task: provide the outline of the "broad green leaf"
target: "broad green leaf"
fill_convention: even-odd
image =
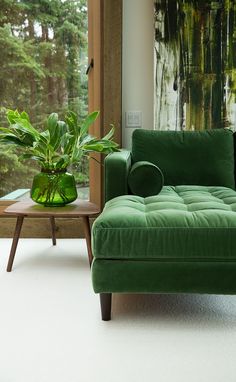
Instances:
[[[115,129],[113,125],[111,125],[112,127],[110,131],[109,130],[108,134],[103,137],[104,141],[106,138],[106,140],[110,140],[114,135],[114,133]]]
[[[67,129],[67,127],[64,121],[58,121],[55,131],[54,135],[52,137],[51,135],[50,144],[54,149],[55,152],[58,148],[59,148],[61,140],[61,137],[66,133]]]
[[[102,139],[92,139],[92,140],[82,146],[84,147],[86,146],[87,148],[88,144],[90,146],[98,145],[101,146],[105,148],[117,148],[118,146],[118,144],[113,141]]]
[[[19,156],[19,160],[23,160],[30,159],[37,161],[44,161],[45,158],[43,157],[34,155],[29,153],[24,153],[26,154],[23,154]]]
[[[57,128],[58,119],[58,115],[57,113],[54,113],[50,114],[47,120],[47,128],[49,131],[51,138],[55,134],[56,126]]]
[[[39,143],[42,142],[46,145],[47,145],[49,140],[48,141],[48,137],[46,134],[46,137],[43,131],[42,133],[40,133],[38,141]]]
[[[70,163],[70,157],[67,155],[62,155],[58,161],[57,161],[56,165],[56,169],[62,168],[66,168]]]
[[[20,115],[18,111],[16,110],[12,110],[8,109],[6,115],[7,113],[7,118],[10,124],[14,124],[15,123],[15,119],[20,117]]]
[[[81,125],[80,134],[82,138],[84,134],[88,133],[89,127],[94,123],[97,118],[100,112],[96,111],[91,113],[85,118],[84,122]]]
[[[47,160],[47,156],[45,151],[45,153],[36,149],[36,148],[32,149],[31,148],[31,153],[33,156],[42,158],[42,160],[46,162]]]
[[[13,128],[18,129],[23,129],[29,132],[35,136],[35,141],[39,136],[39,132],[32,126],[28,120],[20,118],[16,118],[14,124],[13,123]]]
[[[29,116],[24,110],[20,115],[21,118],[24,119],[26,119],[29,123],[30,121]]]
[[[95,142],[98,140],[92,136],[88,134],[89,135],[84,135],[84,139],[83,137],[79,143],[78,142],[78,147],[80,147],[89,142],[90,143]]]
[[[23,142],[18,138],[14,135],[10,134],[6,134],[4,135],[0,135],[0,139],[1,143],[10,144],[20,146],[25,146],[23,147],[28,146],[23,143],[25,142]]]
[[[76,163],[80,162],[81,159],[83,155],[83,150],[79,149],[80,148],[75,148],[73,152],[72,158],[71,159],[71,163]]]
[[[74,146],[75,148],[75,143],[76,139],[75,136],[72,135],[68,133],[67,133],[63,135],[61,139],[61,143],[62,149],[64,154],[70,155],[72,153]]]
[[[103,145],[105,147],[118,147],[118,144],[113,141],[101,139],[99,139],[95,141],[97,142],[95,143]]]
[[[46,130],[40,134],[40,139],[42,139],[42,141],[43,141],[47,144],[49,144],[50,140],[50,134],[49,130]]]
[[[90,143],[92,144],[87,144],[83,146],[83,149],[87,151],[89,151],[102,152],[103,148],[103,145],[98,143]]]
[[[63,121],[58,121],[58,125],[60,129],[60,134],[61,136],[65,134],[67,131],[67,126],[65,122]]]
[[[0,132],[2,132],[6,134],[7,133],[12,134],[12,129],[7,128],[3,127],[0,127]]]
[[[53,145],[52,147],[49,143],[47,146],[47,150],[51,152],[52,153],[54,153],[54,150]]]
[[[54,135],[50,137],[50,144],[53,148],[55,152],[59,146],[60,142],[61,135],[60,134],[60,129],[58,125],[57,127]]]
[[[12,134],[16,135],[15,136],[21,140],[24,140],[28,142],[29,146],[32,146],[33,142],[38,139],[34,132],[31,131],[20,124],[18,123],[12,124],[10,129]],[[26,136],[26,140],[25,138]]]
[[[80,129],[78,123],[78,118],[76,114],[74,112],[70,111],[66,114],[65,120],[68,126],[69,132],[69,133],[73,135],[77,135],[80,134]]]
[[[38,151],[38,153],[45,155],[46,155],[47,151],[47,143],[46,143],[42,140],[39,141],[35,143],[34,144],[34,149]]]
[[[35,142],[34,137],[32,134],[26,132],[20,136],[17,137],[27,146],[32,147],[34,142]]]

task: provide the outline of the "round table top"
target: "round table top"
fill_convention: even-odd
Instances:
[[[100,210],[98,206],[91,202],[84,200],[78,199],[71,203],[62,207],[46,207],[42,205],[36,203],[31,200],[17,202],[7,207],[4,212],[7,214],[18,215],[30,216],[35,217],[66,217],[70,218],[74,217],[91,216],[99,214]]]

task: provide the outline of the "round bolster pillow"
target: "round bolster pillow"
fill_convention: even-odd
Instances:
[[[154,164],[147,161],[140,161],[135,163],[134,163],[132,167],[128,176],[128,184],[130,189],[133,194],[138,196],[145,197],[156,195],[160,192],[163,186],[164,182],[164,178],[161,170]]]

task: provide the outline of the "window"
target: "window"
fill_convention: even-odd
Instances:
[[[100,117],[91,129],[91,134],[98,136],[104,135],[109,131],[111,122],[115,125],[115,141],[121,145],[121,93],[122,39],[122,0],[88,0],[88,6],[85,0],[78,1],[74,0],[44,0],[37,3],[59,4],[61,8],[70,10],[70,17],[74,20],[72,10],[75,4],[79,6],[78,17],[84,29],[77,42],[83,37],[87,37],[87,22],[89,32],[88,40],[89,60],[94,59],[94,68],[89,72],[89,98],[87,95],[87,77],[85,73],[87,66],[87,53],[86,40],[82,40],[86,43],[80,47],[77,76],[79,83],[78,92],[75,97],[65,97],[65,110],[71,100],[83,101],[80,105],[81,113],[86,112],[88,97],[89,99],[89,111],[100,110]],[[27,31],[27,24],[20,23],[18,18],[20,11],[20,7],[28,5],[29,9],[35,9],[37,16],[32,17],[35,27],[35,34],[39,33],[41,23],[46,20],[49,24],[55,22],[61,31],[62,20],[68,20],[66,25],[70,32],[69,25],[74,28],[72,23],[67,19],[69,13],[65,10],[64,19],[56,20],[57,15],[48,15],[45,20],[45,14],[38,15],[38,8],[33,1],[22,1],[12,2],[13,6],[9,7],[8,1],[4,0],[0,12],[0,27],[2,32],[7,19],[14,21],[14,28],[7,32],[9,37],[22,47],[27,43],[36,53],[33,57],[35,64],[45,50],[56,36],[51,31],[51,26],[48,30],[48,41],[43,44],[44,51],[37,51],[41,37],[37,35],[34,43],[25,37],[25,42],[23,30]],[[14,98],[21,88],[22,77],[21,73],[25,73],[25,94],[21,94],[29,111],[30,97],[30,69],[17,64],[17,55],[13,49],[15,66],[10,75],[0,73],[0,106],[14,107],[18,103],[18,99]],[[35,169],[30,165],[24,167],[25,176],[22,169],[18,172],[11,172],[11,165],[6,166],[6,160],[1,157],[6,147],[0,147],[0,187],[2,187],[2,180],[5,179],[5,192],[1,191],[2,195],[18,188],[30,187],[33,173]],[[91,160],[89,164],[90,194],[90,199],[101,207],[103,203],[102,187],[103,181],[103,168],[95,161]],[[36,111],[32,110],[39,128],[40,124],[39,116],[40,110],[47,115],[48,106],[47,93],[45,86],[47,76],[38,78],[38,87],[35,94],[39,102],[36,106]],[[68,220],[61,220],[57,226],[57,237],[82,237],[83,233],[82,227],[76,225]],[[48,237],[48,231],[45,223],[38,219],[29,226],[24,227],[23,235],[27,237]],[[6,218],[6,214],[4,218],[0,220],[1,237],[12,237],[14,219]],[[11,84],[12,92],[11,104],[9,100],[2,106],[4,100],[1,81],[10,82],[14,80],[15,85]],[[65,56],[57,56],[59,62],[53,59],[51,67],[53,75],[50,80],[54,79],[54,75],[62,58],[69,71],[67,50]],[[55,81],[60,78],[65,87],[56,88],[67,90],[68,82],[64,79],[69,73],[65,70],[56,76]],[[0,215],[2,214],[9,201],[0,200]],[[53,110],[62,113],[64,109],[59,106]],[[6,40],[0,35],[0,47]],[[7,158],[12,161],[15,157],[11,155]],[[0,60],[2,66],[4,63],[2,54]],[[45,110],[40,103],[44,102]],[[2,122],[4,113],[0,115]],[[87,21],[87,7],[89,20]],[[21,165],[17,160],[17,167]],[[15,182],[19,178],[18,186]],[[79,49],[76,44],[75,49]],[[44,64],[42,69],[46,69]],[[12,180],[14,184],[10,185]]]
[[[57,112],[62,117],[68,108],[78,113],[81,118],[88,113],[88,91],[86,71],[87,65],[88,35],[87,0],[56,0],[32,1],[26,0],[10,1],[2,0],[0,14],[0,44],[1,48],[0,63],[0,112],[1,126],[5,123],[5,108],[25,110],[29,113],[33,123],[38,129],[42,129],[46,116],[52,112]],[[31,187],[32,177],[38,170],[35,164],[27,162],[21,163],[11,147],[0,145],[0,197],[18,189],[26,189]],[[72,169],[75,175],[78,184],[87,187],[81,196],[88,197],[88,161],[84,160],[79,168]]]

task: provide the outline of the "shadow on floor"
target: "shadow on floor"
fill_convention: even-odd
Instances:
[[[188,294],[164,294],[160,295],[156,294],[114,294],[113,297],[113,308],[112,306],[113,319],[120,321],[124,321],[128,319],[133,321],[146,319],[147,320],[155,320],[160,324],[163,320],[163,324],[176,322],[179,325],[192,325],[198,323],[204,324],[207,328],[208,325],[230,325],[231,329],[236,326],[236,296],[206,295]]]
[[[60,255],[49,253],[51,254],[33,253],[32,257],[28,257],[23,259],[19,256],[15,259],[12,270],[23,270],[23,268],[28,271],[36,268],[42,270],[44,269],[48,271],[49,269],[60,270],[64,269],[67,271],[78,271],[78,269],[85,271],[85,270],[89,271],[89,266],[88,259],[79,255],[77,256],[73,256],[69,254],[68,255],[58,256]]]

